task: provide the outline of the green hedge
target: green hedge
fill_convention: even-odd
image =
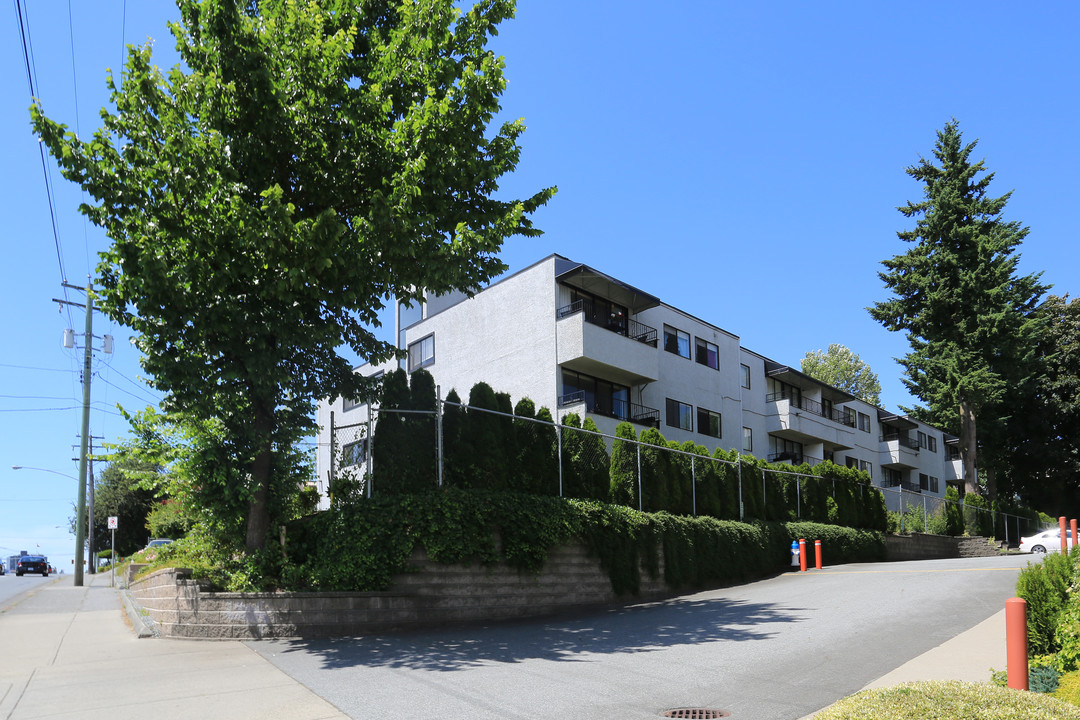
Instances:
[[[282,586],[292,590],[365,591],[388,589],[394,575],[406,571],[412,550],[421,546],[434,562],[491,564],[502,560],[523,571],[536,572],[543,567],[550,549],[579,537],[608,573],[616,594],[636,594],[641,586],[641,571],[656,579],[663,558],[664,578],[671,589],[687,589],[740,581],[779,570],[789,565],[792,539],[823,540],[825,564],[884,559],[884,537],[880,532],[807,522],[742,522],[636,511],[621,505],[523,494],[448,489],[438,492],[375,499],[323,512],[292,523],[287,530],[286,563],[281,572]]]

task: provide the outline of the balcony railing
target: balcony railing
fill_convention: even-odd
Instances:
[[[623,313],[606,311],[601,310],[593,303],[587,300],[578,300],[571,304],[558,309],[556,316],[560,319],[579,312],[583,312],[583,319],[589,323],[606,329],[639,342],[656,347],[658,341],[657,330],[649,326],[626,317]]]
[[[781,400],[789,400],[793,406],[819,416],[824,417],[849,427],[855,427],[855,414],[847,409],[837,409],[833,407],[827,408],[820,402],[784,391],[768,394],[765,402],[775,402]]]
[[[882,479],[882,487],[887,488],[899,487],[910,492],[922,493],[923,491],[919,483],[887,478]]]
[[[656,409],[621,400],[609,398],[598,398],[582,390],[559,397],[559,407],[582,402],[586,403],[586,410],[591,413],[643,425],[654,427],[659,427],[660,421],[660,412]]]
[[[898,440],[901,447],[905,447],[916,452],[918,452],[920,448],[917,440],[913,439],[909,436],[896,432],[886,433],[881,435],[880,440],[883,442]]]
[[[785,452],[770,454],[767,459],[769,463],[785,463],[795,465],[807,464],[813,466],[824,462],[823,459],[807,456],[801,453],[790,451]]]

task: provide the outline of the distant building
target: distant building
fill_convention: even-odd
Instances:
[[[824,460],[868,471],[875,484],[943,496],[947,484],[960,482],[961,467],[955,438],[910,417],[891,413],[741,346],[739,337],[589,266],[553,255],[496,282],[470,298],[461,293],[429,297],[422,306],[397,309],[397,346],[408,351],[405,370],[428,369],[445,395],[452,387],[466,400],[471,386],[481,381],[517,400],[525,396],[560,418],[568,413],[591,417],[602,432],[613,435],[619,422],[659,428],[668,440],[693,441],[710,449],[735,449],[770,461],[815,464]],[[329,466],[330,411],[338,426],[366,421],[369,407],[339,399],[319,403],[317,414],[320,431],[317,460],[319,491],[325,495]],[[373,376],[397,368],[396,362],[378,366],[362,365],[355,372]],[[358,461],[367,447],[343,448]]]

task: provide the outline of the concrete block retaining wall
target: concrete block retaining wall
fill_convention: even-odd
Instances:
[[[888,561],[918,560],[948,558],[977,557],[994,556],[1000,554],[999,550],[988,543],[987,538],[981,537],[957,537],[914,533],[910,535],[886,535],[886,556]]]
[[[414,553],[409,563],[419,570],[396,576],[391,590],[382,592],[268,593],[237,593],[209,592],[182,569],[164,569],[131,584],[131,594],[164,636],[193,638],[244,639],[357,635],[435,625],[544,615],[575,608],[609,605],[619,601],[597,559],[588,557],[581,544],[553,549],[543,570],[539,574],[522,573],[504,565],[445,565],[429,561],[421,552]],[[654,581],[643,571],[640,599],[652,599],[670,595],[661,577]]]

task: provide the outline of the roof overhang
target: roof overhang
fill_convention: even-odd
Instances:
[[[660,299],[583,264],[564,261],[556,266],[556,278],[558,282],[615,302],[626,307],[631,313],[635,314],[661,304]]]
[[[879,423],[885,423],[890,425],[899,429],[915,429],[919,427],[918,423],[905,416],[894,413],[890,413],[880,409],[878,411],[878,419]]]
[[[764,363],[766,376],[775,378],[804,389],[813,388],[820,388],[824,397],[836,402],[848,402],[858,399],[855,395],[834,387],[790,367],[765,358]]]

